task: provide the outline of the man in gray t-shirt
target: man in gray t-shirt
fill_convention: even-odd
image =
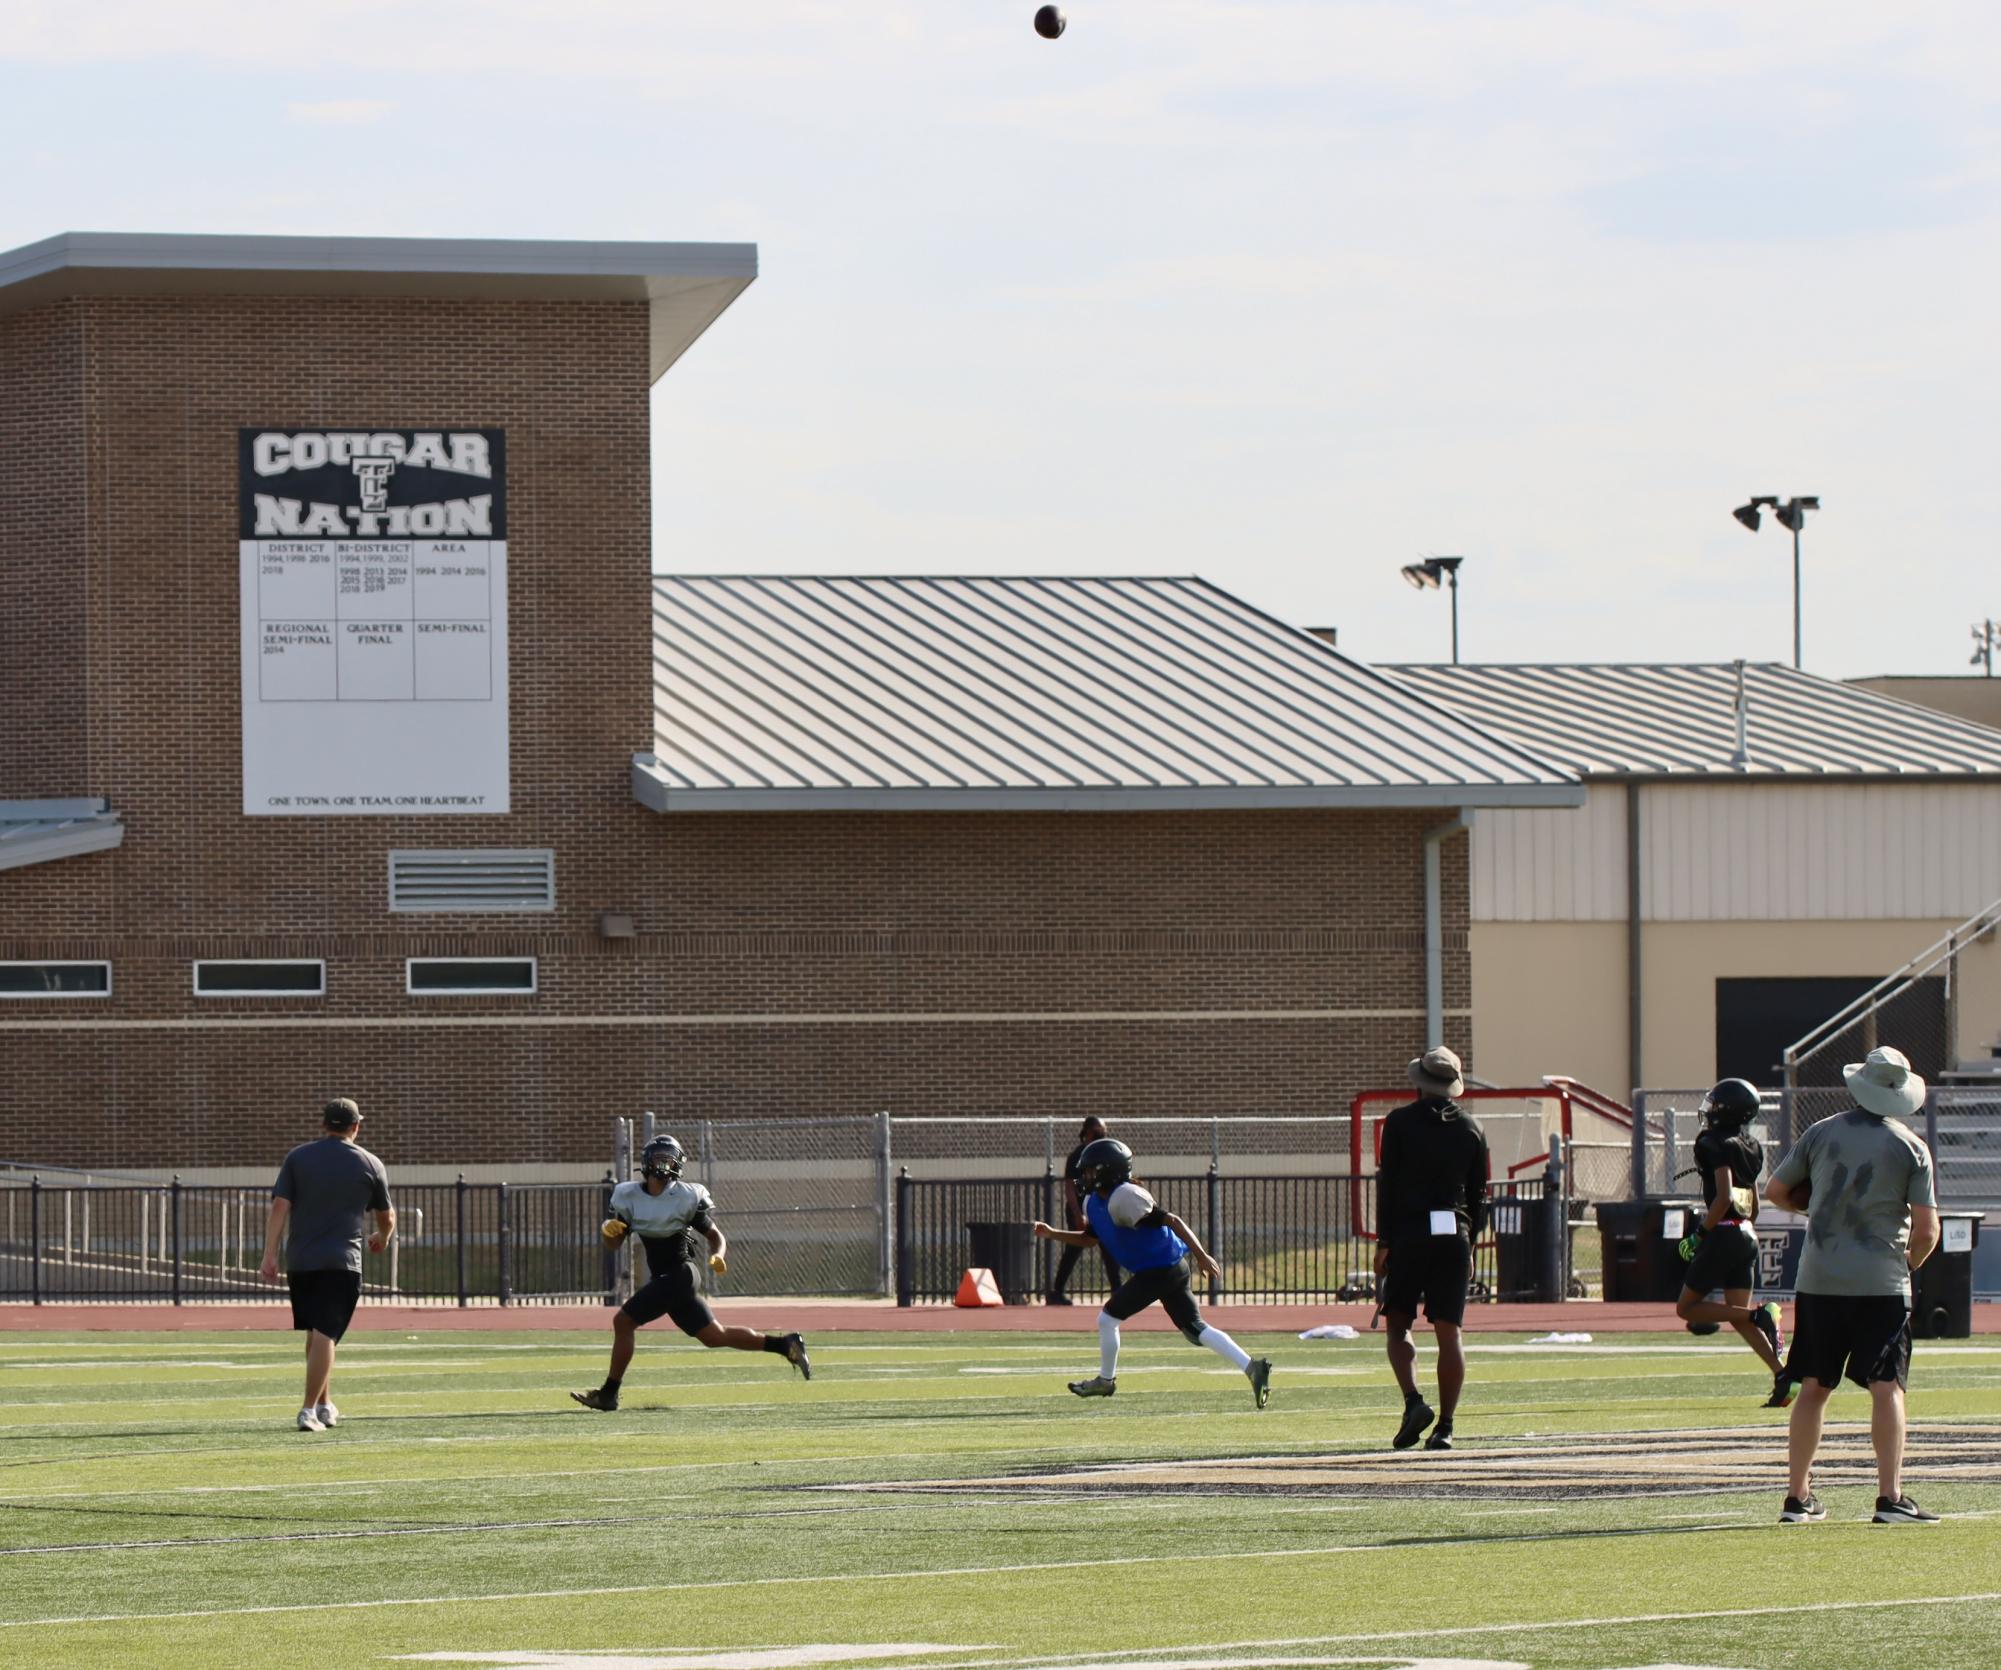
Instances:
[[[261,1272],[265,1280],[278,1280],[278,1245],[288,1226],[287,1271],[295,1330],[307,1333],[306,1395],[296,1422],[301,1431],[319,1431],[338,1423],[338,1412],[329,1399],[335,1348],[352,1319],[360,1295],[363,1241],[371,1252],[383,1252],[394,1232],[395,1217],[382,1162],[357,1143],[361,1113],[352,1098],[335,1098],[322,1111],[327,1135],[288,1152],[273,1187]]]
[[[1828,1399],[1845,1376],[1869,1391],[1874,1405],[1872,1429],[1879,1475],[1878,1524],[1935,1524],[1901,1489],[1909,1360],[1911,1275],[1936,1246],[1939,1235],[1932,1157],[1921,1139],[1901,1120],[1923,1106],[1926,1085],[1899,1050],[1881,1047],[1843,1073],[1857,1107],[1810,1127],[1773,1173],[1766,1195],[1774,1206],[1807,1213],[1807,1234],[1799,1270],[1793,1345],[1784,1373],[1801,1385],[1790,1428],[1790,1492],[1780,1519],[1788,1524],[1818,1520],[1825,1512],[1812,1492],[1810,1475]]]

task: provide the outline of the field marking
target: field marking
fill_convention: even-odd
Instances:
[[[601,1598],[629,1595],[891,1582],[1167,1565],[1251,1562],[1409,1552],[1409,1542],[1391,1541],[1272,1550],[1137,1556],[900,1571],[792,1575],[656,1584],[271,1605],[149,1613],[125,1613],[0,1620],[0,1630],[79,1624],[154,1622],[216,1617],[258,1616],[526,1600]],[[1512,1537],[1445,1537],[1426,1540],[1425,1547],[1488,1547],[1496,1541],[1550,1542],[1578,1537],[1637,1536],[1652,1534],[1645,1526]],[[1940,1597],[1936,1600],[2001,1600],[2001,1593]],[[1798,1609],[1782,1607],[1713,1614],[1717,1616],[1754,1615]],[[1719,1521],[1696,1529],[1742,1530],[1742,1523]],[[1830,1603],[1830,1605],[1927,1604],[1931,1602]],[[1386,1635],[1353,1639],[1391,1639]],[[1312,1645],[1312,1639],[1291,1644]]]

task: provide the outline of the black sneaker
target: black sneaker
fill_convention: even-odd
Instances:
[[[1784,1525],[1822,1521],[1826,1515],[1826,1509],[1817,1496],[1810,1489],[1804,1499],[1788,1496],[1785,1500],[1779,1519]]]
[[[1413,1447],[1434,1418],[1434,1411],[1420,1397],[1407,1400],[1402,1422],[1393,1440],[1393,1449],[1404,1450]]]
[[[1253,1390],[1255,1406],[1261,1410],[1268,1405],[1270,1393],[1269,1383],[1272,1365],[1269,1359],[1257,1358],[1252,1360],[1246,1371]]]
[[[570,1394],[574,1401],[588,1409],[603,1412],[616,1412],[619,1407],[618,1393],[600,1388],[584,1392],[574,1392]]]
[[[1921,1509],[1906,1493],[1893,1500],[1886,1497],[1878,1496],[1872,1522],[1879,1524],[1912,1525],[1932,1525],[1940,1522],[1941,1515]]]
[[[1428,1451],[1450,1451],[1453,1447],[1453,1426],[1450,1420],[1440,1421],[1422,1447]]]
[[[1116,1388],[1115,1380],[1098,1375],[1086,1380],[1068,1383],[1068,1390],[1079,1397],[1109,1397],[1115,1394]]]
[[[785,1354],[787,1360],[808,1382],[812,1377],[812,1371],[804,1339],[800,1334],[792,1333],[784,1336]]]
[[[1794,1399],[1793,1383],[1786,1373],[1782,1370],[1775,1375],[1772,1391],[1761,1407],[1771,1409],[1780,1409],[1788,1407]]]
[[[1045,1301],[1046,1305],[1054,1307],[1069,1307],[1074,1303],[1066,1294],[1059,1292],[1051,1292],[1046,1297]]]

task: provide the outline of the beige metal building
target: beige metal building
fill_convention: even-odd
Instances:
[[[1770,1085],[1785,1046],[2001,898],[2001,732],[1781,666],[1405,666],[1395,674],[1454,713],[1585,776],[1588,800],[1580,811],[1502,810],[1479,813],[1470,838],[1474,1059],[1483,1078],[1518,1083],[1561,1071],[1604,1089],[1704,1085],[1733,1072]],[[1993,1054],[2001,1033],[2001,949],[1990,931],[1955,960],[1956,980],[1922,983],[1913,1000],[1937,1016],[1911,1028],[1932,1072]]]

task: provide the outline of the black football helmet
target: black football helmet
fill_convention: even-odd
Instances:
[[[1699,1111],[1704,1120],[1713,1125],[1730,1128],[1741,1127],[1756,1118],[1761,1110],[1760,1092],[1750,1082],[1741,1078],[1731,1078],[1718,1082],[1701,1100]]]
[[[1082,1194],[1103,1193],[1131,1180],[1134,1156],[1130,1148],[1122,1142],[1109,1137],[1101,1137],[1087,1144],[1077,1158],[1077,1183]]]
[[[681,1144],[672,1135],[654,1136],[643,1149],[640,1170],[642,1177],[659,1177],[670,1182],[678,1179],[685,1163],[685,1152]]]

